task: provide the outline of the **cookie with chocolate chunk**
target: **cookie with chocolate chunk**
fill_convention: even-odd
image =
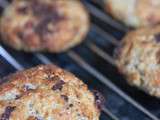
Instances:
[[[118,51],[117,58],[117,64],[120,71],[121,72],[127,76],[128,82],[132,85],[136,86],[141,89],[145,91],[151,95],[160,98],[160,26],[156,26],[158,27],[154,27],[142,28],[138,30],[134,31],[128,33],[123,40],[121,46],[115,51]]]
[[[0,86],[0,120],[10,120],[8,119],[15,120],[99,120],[100,111],[99,106],[101,103],[101,96],[96,93],[95,96],[88,89],[86,85],[72,74],[57,67],[53,65],[42,65],[26,70],[20,71],[3,79],[9,81],[4,83]]]
[[[83,5],[77,0],[15,0],[5,9],[0,22],[0,30],[3,42],[17,50],[23,50],[29,52],[41,51],[58,52],[62,52],[74,46],[84,40],[84,38],[86,35],[89,29],[89,17]]]
[[[152,26],[160,23],[160,13],[159,15],[160,9],[160,1],[158,0],[122,0],[104,0],[105,4],[105,8],[107,12],[108,12],[114,17],[121,21],[127,25],[133,27],[137,27]]]

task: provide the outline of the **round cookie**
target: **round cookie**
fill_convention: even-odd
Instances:
[[[28,52],[43,51],[56,52],[54,53],[61,52],[62,52],[76,45],[83,41],[89,29],[89,17],[83,5],[77,0],[15,0],[5,9],[1,19],[0,25],[0,29],[2,40],[4,43],[18,50],[23,50]]]
[[[160,1],[158,0],[122,0],[104,0],[105,4],[105,8],[111,15],[124,23],[129,26],[134,27],[151,26],[160,23],[160,13],[159,15],[160,9]]]
[[[7,83],[3,83],[0,87],[0,119],[3,120],[60,120],[99,120],[100,110],[97,105],[97,100],[100,106],[101,100],[96,99],[97,95],[95,96],[90,92],[85,84],[80,80],[70,73],[59,68],[53,65],[42,65],[24,71],[18,72],[7,77],[2,80],[4,81],[8,81]]]
[[[158,27],[154,27],[142,28],[138,30],[130,32],[126,35],[122,42],[121,46],[118,47],[116,51],[117,60],[116,61],[119,69],[126,77],[131,85],[137,86],[139,88],[145,91],[151,95],[160,98],[160,26],[156,26]]]

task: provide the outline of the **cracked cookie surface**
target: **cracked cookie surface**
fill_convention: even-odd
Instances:
[[[107,12],[108,12],[114,17],[121,21],[127,25],[133,27],[138,27],[151,26],[160,23],[160,13],[159,15],[160,9],[160,1],[158,0],[122,0],[104,0],[105,4],[105,8]]]
[[[4,78],[3,81],[7,81],[0,86],[0,120],[99,120],[100,110],[96,104],[97,98],[90,92],[85,84],[80,80],[70,73],[61,69],[56,66],[52,65],[42,65],[23,71],[21,71]]]
[[[117,59],[117,64],[120,71],[121,72],[127,77],[129,83],[136,86],[150,94],[150,95],[155,96],[160,98],[160,27],[159,26],[155,27],[142,28],[138,30],[134,31],[128,33],[122,41],[122,43],[116,51],[117,51],[116,55]]]
[[[2,41],[6,44],[17,50],[23,50],[29,52],[41,51],[58,52],[62,52],[78,44],[83,41],[88,31],[89,27],[89,16],[83,5],[81,4],[79,0],[14,0],[11,4],[7,6],[3,13],[0,23],[0,30],[2,38],[3,38]]]

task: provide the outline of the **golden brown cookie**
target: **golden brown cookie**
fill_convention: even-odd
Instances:
[[[160,23],[160,13],[159,15],[160,9],[160,1],[158,0],[122,0],[104,0],[105,2],[105,7],[106,9],[111,15],[124,23],[129,26],[134,27],[151,26]]]
[[[53,65],[42,65],[24,71],[18,72],[7,77],[3,79],[9,81],[0,86],[0,119],[3,120],[99,120],[100,110],[96,103],[101,103],[101,100],[96,101],[97,95],[96,97],[90,92],[85,84],[80,80],[70,73],[59,68]]]
[[[117,62],[119,70],[124,74],[125,74],[130,84],[136,86],[150,94],[150,95],[155,96],[160,98],[160,26],[156,26],[158,27],[152,27],[144,28],[134,31],[128,33],[123,40],[121,46],[116,50],[118,51],[117,58]]]
[[[22,50],[30,52],[41,51],[57,52],[61,52],[66,50],[74,46],[84,40],[84,38],[86,35],[89,29],[89,17],[84,7],[80,2],[79,0],[14,0],[4,11],[0,24],[0,30],[2,38],[3,38],[2,41],[8,45],[18,50]]]

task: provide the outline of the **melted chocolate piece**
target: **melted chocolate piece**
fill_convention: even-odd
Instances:
[[[68,101],[68,96],[65,95],[61,95],[62,98],[66,101]]]
[[[62,80],[58,81],[52,88],[52,90],[60,90],[64,87],[62,86],[66,83]]]
[[[160,49],[156,54],[157,64],[160,64]]]
[[[20,96],[22,95],[16,95],[16,99],[15,97],[16,100],[22,97]]]
[[[51,5],[44,3],[46,2],[43,3],[37,0],[33,0],[33,2],[31,4],[31,8],[33,12],[34,15],[37,16],[46,16],[47,14],[51,14],[53,11],[53,7],[54,9],[53,4]]]
[[[42,120],[44,119],[40,118],[33,116],[29,116],[27,120]]]
[[[17,12],[19,12],[21,14],[27,14],[28,10],[28,7],[26,6],[19,6],[21,7],[17,8]]]
[[[24,36],[22,32],[17,32],[17,37],[18,35],[19,39],[23,40]]]
[[[96,106],[100,109],[102,109],[103,106],[105,102],[105,98],[104,97],[101,93],[96,90],[92,90],[93,93],[95,97],[95,102]]]
[[[73,104],[69,104],[69,107],[73,107]]]
[[[5,112],[1,115],[0,120],[9,120],[11,114],[15,108],[15,107],[8,106],[7,108],[6,106]]]
[[[42,36],[48,33],[52,33],[51,32],[48,28],[47,25],[49,25],[47,24],[54,20],[54,16],[51,16],[47,15],[46,17],[42,18],[38,24],[35,28],[35,32],[41,37],[44,37]]]
[[[57,10],[58,9],[55,3],[55,6],[54,4],[50,5],[43,3],[39,2],[36,0],[34,0],[32,7],[33,14],[39,18],[40,20],[40,21],[35,28],[35,31],[41,38],[43,41],[43,36],[48,33],[49,33],[53,32],[48,29],[48,24],[51,23],[56,24],[57,22],[61,22],[60,21],[65,19],[65,17],[59,14]]]
[[[56,75],[56,76],[50,78],[51,80],[58,81],[60,80],[60,77]]]
[[[154,35],[156,42],[160,42],[160,33]]]
[[[28,1],[28,6],[23,6],[18,8],[17,11],[23,14],[27,13],[29,8],[31,10],[33,15],[38,18],[39,21],[37,25],[35,27],[32,22],[31,24],[30,22],[25,25],[25,29],[28,28],[33,28],[36,34],[39,35],[40,39],[44,41],[45,39],[46,34],[50,34],[51,33],[55,31],[53,31],[48,29],[48,25],[49,23],[54,24],[56,24],[61,21],[65,19],[66,19],[66,17],[62,15],[59,14],[57,10],[58,8],[55,2],[55,4],[48,4],[44,2],[37,0],[33,0],[29,2]],[[27,37],[24,37],[23,33],[17,33],[17,34],[20,39],[24,39]]]
[[[29,86],[24,85],[24,90],[27,91],[31,90],[29,87]]]
[[[52,23],[57,24],[57,22],[59,22],[65,18],[63,16],[59,16],[57,12],[53,12],[52,14],[47,14],[46,16],[42,17],[40,21],[37,25],[34,30],[36,34],[37,33],[39,35],[42,40],[43,40],[45,35],[49,33],[50,33],[54,32],[48,29],[48,24],[50,23],[54,24]]]
[[[61,78],[57,75],[52,75],[54,74],[50,71],[52,70],[48,70],[46,71],[45,71],[47,75],[48,76],[44,78],[47,80],[49,80],[52,81],[50,80],[59,81],[60,79]]]
[[[28,21],[25,25],[24,27],[26,28],[24,29],[29,28],[33,28],[34,26],[33,22],[32,21]]]

